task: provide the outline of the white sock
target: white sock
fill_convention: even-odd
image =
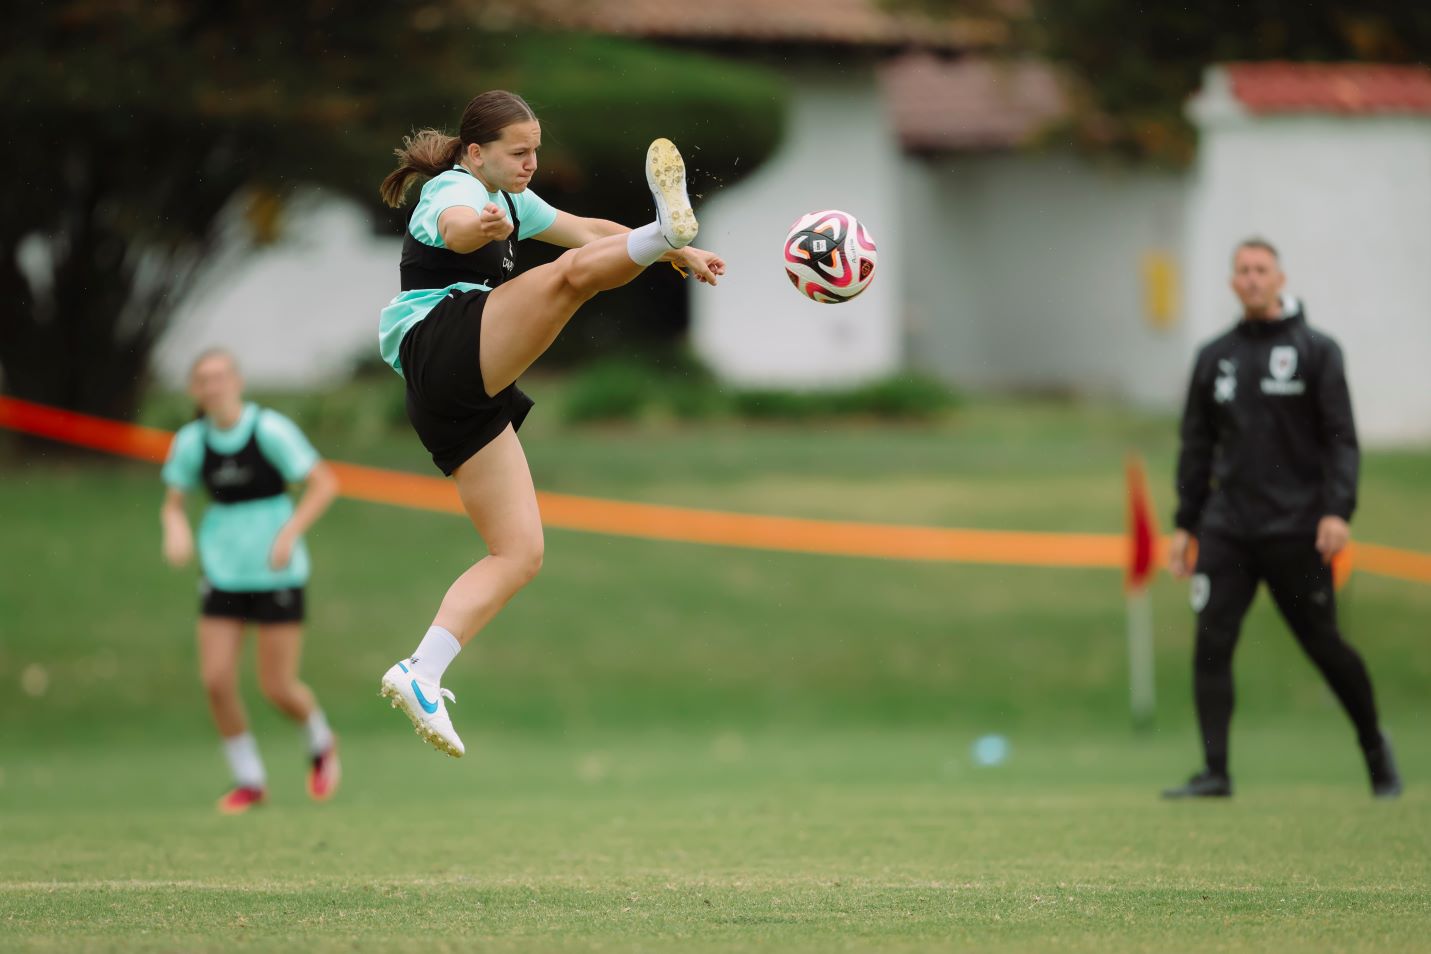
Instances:
[[[322,710],[316,704],[305,722],[304,727],[307,737],[310,754],[316,756],[326,752],[331,746],[333,742],[333,734]]]
[[[661,260],[664,255],[671,251],[671,247],[665,239],[657,222],[652,222],[628,232],[627,245],[628,255],[635,263],[644,267],[652,265]]]
[[[236,736],[223,739],[223,748],[236,784],[243,787],[262,788],[266,785],[266,775],[254,736],[248,732]]]
[[[444,672],[462,648],[460,642],[447,630],[438,626],[431,626],[408,662],[411,670],[427,682],[439,683]]]

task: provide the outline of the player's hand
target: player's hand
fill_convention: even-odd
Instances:
[[[269,562],[270,568],[276,571],[284,569],[289,565],[296,542],[296,536],[292,534],[285,528],[278,533],[270,553]]]
[[[494,203],[489,203],[479,212],[479,230],[490,241],[501,241],[507,239],[512,232],[513,228],[511,221],[501,209]]]
[[[673,251],[668,258],[679,270],[693,274],[698,281],[714,286],[718,284],[717,278],[725,274],[726,266],[724,260],[714,253],[693,247],[687,247]]]
[[[1345,548],[1350,539],[1350,529],[1347,521],[1337,516],[1328,515],[1319,520],[1315,547],[1325,563],[1330,564],[1333,558]]]
[[[1189,532],[1179,528],[1174,533],[1171,539],[1168,557],[1168,568],[1174,577],[1181,579],[1185,579],[1191,576],[1194,568],[1188,560],[1189,551],[1192,537]]]
[[[162,548],[164,558],[169,565],[175,568],[181,568],[188,564],[193,555],[193,543],[192,534],[186,529],[182,531],[175,529],[164,533]]]

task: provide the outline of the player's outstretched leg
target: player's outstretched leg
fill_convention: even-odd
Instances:
[[[674,251],[689,245],[699,230],[686,189],[685,167],[679,152],[668,139],[656,139],[648,148],[644,169],[655,207],[656,219],[625,234],[609,235],[563,253],[554,261],[528,271],[492,290],[483,308],[479,352],[481,378],[487,394],[494,395],[517,380],[554,341],[582,304],[600,293],[623,286]]]

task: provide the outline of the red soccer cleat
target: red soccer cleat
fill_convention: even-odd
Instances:
[[[266,793],[264,789],[245,786],[238,786],[227,793],[217,802],[217,808],[222,814],[231,815],[243,814],[251,808],[261,805],[266,801]]]
[[[326,751],[313,757],[308,779],[308,791],[311,798],[316,801],[327,801],[337,792],[341,776],[341,765],[338,755],[336,738]]]

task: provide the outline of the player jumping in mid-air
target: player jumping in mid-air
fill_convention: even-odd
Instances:
[[[418,648],[382,675],[380,692],[408,715],[420,735],[439,750],[458,758],[465,752],[445,707],[454,696],[440,685],[443,673],[458,653],[539,570],[543,555],[543,533],[531,474],[516,432],[533,403],[514,382],[548,347],[582,304],[600,292],[625,285],[652,264],[667,260],[713,286],[726,267],[717,255],[691,247],[698,228],[686,191],[684,162],[672,142],[658,138],[646,152],[646,176],[656,203],[656,220],[634,230],[607,220],[578,217],[553,208],[528,189],[536,168],[542,127],[520,95],[491,90],[474,98],[465,109],[458,138],[427,129],[405,140],[398,167],[382,182],[381,195],[390,206],[400,207],[412,178],[429,175],[408,221],[400,265],[402,291],[381,313],[379,338],[382,357],[405,379],[408,417],[439,470],[455,479],[460,499],[489,553],[453,581]],[[518,240],[532,238],[570,249],[553,262],[513,277]]]
[[[191,369],[190,388],[201,415],[177,432],[161,475],[168,490],[162,507],[163,553],[170,564],[181,567],[193,557],[194,541],[184,506],[184,494],[202,484],[214,501],[200,525],[198,547],[202,571],[200,616],[197,635],[201,677],[234,779],[234,787],[219,801],[219,810],[235,815],[265,801],[265,771],[238,692],[237,673],[246,622],[257,624],[259,683],[264,694],[284,715],[304,726],[311,762],[307,788],[315,800],[326,800],[336,792],[340,774],[335,738],[311,691],[298,677],[303,632],[304,589],[309,573],[309,558],[301,536],[332,503],[338,482],[297,426],[279,413],[243,401],[241,379],[231,354],[214,348],[199,355]],[[296,507],[287,493],[287,484],[306,480],[306,488]]]

